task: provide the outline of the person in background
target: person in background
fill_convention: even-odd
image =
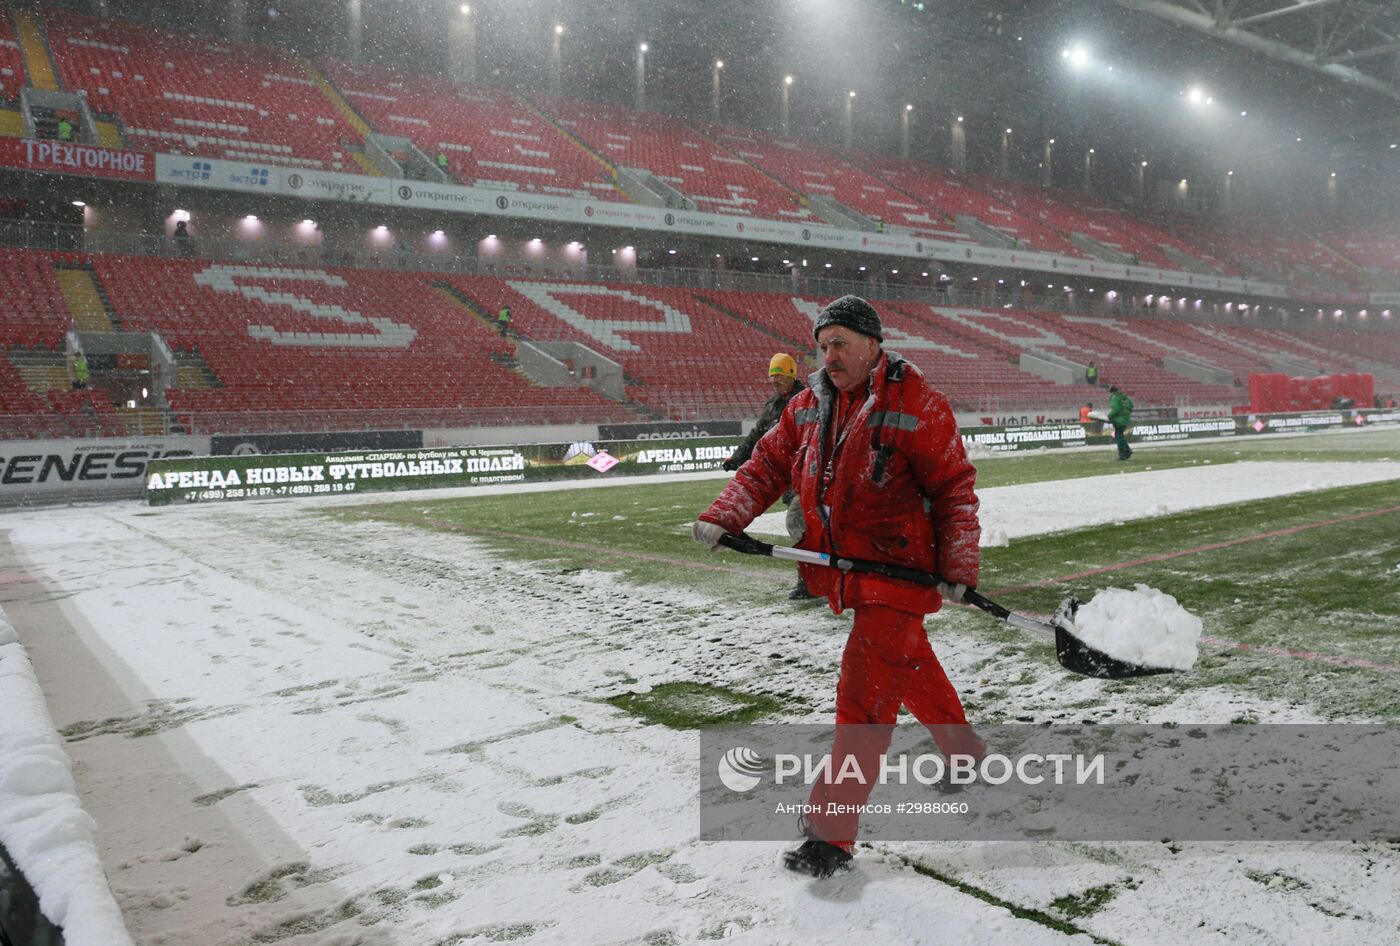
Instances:
[[[1114,430],[1114,441],[1120,461],[1130,459],[1132,451],[1126,440],[1126,431],[1131,423],[1131,416],[1134,404],[1127,394],[1114,385],[1110,387],[1110,403],[1107,417]]]
[[[74,135],[74,127],[71,121],[65,116],[60,118],[57,124],[58,137],[60,141],[67,142],[72,142]]]
[[[1093,407],[1092,402],[1086,402],[1079,410],[1079,423],[1087,425],[1092,421],[1091,414]]]
[[[190,237],[187,220],[178,220],[175,225],[173,237],[177,255],[183,258],[188,258],[191,254]]]
[[[976,468],[968,461],[951,406],[915,366],[884,348],[881,317],[867,301],[848,294],[823,308],[813,330],[824,362],[720,494],[693,526],[693,539],[715,550],[726,534],[739,534],[786,490],[793,489],[805,529],[798,547],[823,553],[884,562],[941,576],[943,584],[933,587],[871,573],[846,572],[805,563],[799,566],[808,587],[825,594],[834,613],[854,609],[854,622],[843,653],[836,695],[836,734],[827,778],[815,780],[800,828],[807,840],[784,856],[784,866],[797,873],[823,878],[849,866],[859,826],[859,812],[875,784],[831,776],[853,759],[861,772],[877,773],[879,756],[888,748],[901,705],[907,707],[945,755],[981,760],[986,748],[968,725],[960,699],[930,646],[923,618],[976,586],[980,568],[978,500],[974,492]]]
[[[1093,361],[1090,361],[1086,369],[1086,384],[1097,387],[1099,382],[1099,369]]]
[[[727,471],[736,471],[748,460],[760,439],[777,423],[788,403],[796,394],[805,389],[803,382],[798,378],[796,362],[789,354],[779,352],[773,355],[769,363],[768,376],[775,394],[765,404],[757,421],[744,440],[722,464],[722,468]],[[808,590],[800,576],[788,596],[790,600],[811,600],[817,597]],[[795,541],[800,540],[800,532],[794,533],[792,528],[796,525],[790,513],[788,524],[789,535]],[[792,490],[783,493],[782,501],[791,508]]]
[[[509,329],[511,318],[511,313],[509,305],[503,305],[499,311],[497,317],[497,324],[499,333],[502,338],[506,337]]]
[[[85,357],[81,352],[77,352],[72,360],[73,372],[72,389],[85,389],[89,387],[90,374],[89,367]]]

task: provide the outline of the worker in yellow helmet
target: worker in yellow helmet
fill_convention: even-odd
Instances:
[[[777,422],[790,399],[805,387],[797,377],[797,366],[792,356],[782,352],[772,355],[767,373],[775,395],[765,404],[757,421],[745,440],[723,464],[723,468],[728,471],[736,470],[748,459],[759,439]]]
[[[768,376],[775,394],[765,405],[757,421],[744,441],[722,465],[726,471],[735,471],[748,460],[755,446],[765,433],[777,423],[789,401],[806,387],[798,377],[796,360],[791,356],[781,352],[773,355],[769,362]],[[806,600],[814,598],[800,578],[788,596],[794,600]],[[785,504],[791,501],[791,493],[783,496]],[[801,535],[794,535],[793,539],[799,539]]]

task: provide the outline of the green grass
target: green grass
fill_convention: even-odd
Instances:
[[[774,713],[781,708],[778,702],[766,696],[741,693],[726,687],[692,682],[674,682],[654,687],[649,692],[621,694],[605,701],[654,723],[677,729],[697,729],[706,726],[743,724]]]
[[[1330,490],[1013,541],[1009,547],[984,549],[982,590],[1011,589],[997,599],[1018,610],[1047,613],[1071,590],[1087,601],[1100,588],[1142,583],[1167,591],[1203,619],[1208,637],[1265,647],[1289,648],[1379,664],[1400,665],[1400,512],[1370,516],[1074,579],[1063,576],[1400,505],[1400,481]],[[709,595],[731,607],[762,607],[777,620],[822,620],[820,606],[789,604],[783,596],[793,577],[791,564],[733,553],[711,554],[689,540],[689,524],[723,486],[719,479],[348,507],[326,513],[344,520],[386,520],[479,538],[505,559],[558,570],[597,569],[617,571],[634,583]],[[1305,706],[1324,717],[1400,720],[1400,674],[1206,645],[1193,672],[1105,684],[1106,694],[1132,689],[1133,699],[1147,706],[1166,704],[1192,688],[1222,686],[1271,700]],[[1132,471],[1256,460],[1334,462],[1400,459],[1400,430],[1139,449],[1132,464],[1118,464],[1110,450],[1077,450],[980,461],[979,487],[1101,475],[1132,475]],[[1049,648],[981,615],[960,611],[948,619],[958,631],[998,643],[1008,652]],[[997,679],[997,689],[974,694],[967,702],[986,716],[1016,718],[1021,683]],[[683,724],[692,713],[682,708],[676,720]]]
[[[1020,608],[1050,612],[1063,595],[1075,591],[1085,600],[1104,586],[1130,587],[1139,582],[1168,592],[1202,619],[1207,637],[1254,645],[1293,649],[1400,667],[1400,511],[1141,565],[1008,595]],[[1142,558],[1400,505],[1400,484],[1386,483],[1309,494],[1306,503],[1266,500],[1107,527],[1016,541],[1006,548],[984,550],[983,588],[1014,586]],[[1394,695],[1400,684],[1400,674],[1206,646],[1193,673],[1163,677],[1137,689],[1148,699],[1152,690],[1178,691],[1192,686],[1223,685],[1269,698],[1310,706],[1323,717],[1400,718]]]
[[[1036,923],[1069,936],[1086,936],[1093,942],[1099,944],[1110,944],[1114,942],[1097,936],[1059,916],[1037,908],[1024,906],[1003,898],[920,861],[908,858],[901,858],[905,864],[920,874],[940,882],[989,904],[1004,909],[1016,918]],[[1075,919],[1091,913],[1077,913]]]
[[[1051,909],[1070,920],[1090,917],[1097,913],[1116,897],[1120,889],[1135,889],[1138,885],[1136,881],[1130,879],[1121,886],[1116,883],[1105,884],[1094,887],[1077,894],[1066,895],[1053,900],[1050,905]]]

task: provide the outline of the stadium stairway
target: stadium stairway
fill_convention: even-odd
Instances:
[[[780,178],[754,162],[740,156],[734,148],[722,142],[712,129],[696,126],[715,146],[736,159],[742,161],[749,167],[781,189],[790,194],[799,207],[810,212],[809,207],[810,202],[807,196]]]
[[[561,135],[602,166],[622,201],[631,202],[629,198],[618,185],[618,171],[612,163],[546,112],[534,101],[522,93],[517,93],[516,97],[528,111],[547,123]]]
[[[374,130],[371,126],[313,62],[305,58],[299,58],[299,63],[308,76],[331,102],[337,110],[365,141]],[[385,174],[372,159],[364,151],[362,146],[343,143],[346,152],[362,173],[368,176],[381,177]]]
[[[198,351],[176,350],[174,354],[176,369],[176,388],[211,388],[220,386],[220,382],[212,369]]]
[[[47,91],[61,91],[57,75],[40,22],[34,14],[27,10],[13,10],[12,15],[29,83],[35,88]]]
[[[91,272],[85,268],[64,267],[60,264],[56,269],[56,278],[76,328],[81,332],[100,332],[109,333],[119,330],[112,320],[112,314],[95,281]]]
[[[383,177],[383,172],[365,152],[361,149],[347,148],[347,152],[356,164],[365,175],[370,176]]]
[[[65,355],[61,352],[53,352],[41,349],[33,351],[12,350],[9,354],[9,359],[29,390],[40,397],[46,397],[50,391],[64,391],[70,389],[71,383]]]
[[[755,320],[751,319],[721,302],[719,293],[695,296],[698,302],[735,320],[749,328],[771,337],[782,346],[782,350],[793,354],[801,362],[802,355],[814,348],[814,343],[806,339],[797,339]]]
[[[160,436],[167,433],[165,412],[157,407],[139,407],[137,408],[118,408],[117,415],[129,435],[137,437]]]
[[[810,202],[807,196],[781,178],[763,167],[757,162],[745,158],[738,153],[737,149],[722,140],[719,133],[724,128],[715,126],[708,127],[696,126],[715,146],[721,149],[738,160],[742,160],[747,165],[781,189],[789,193],[802,209],[808,210]]]
[[[299,63],[307,75],[325,95],[340,113],[362,138],[367,138],[372,131],[370,126],[331,83],[318,67],[308,59],[300,58]]]
[[[496,317],[458,288],[448,283],[438,281],[430,283],[431,288],[451,304],[485,325],[493,332],[498,330]],[[511,353],[490,353],[490,358],[519,377],[523,383],[537,390],[542,388],[521,368],[515,355],[516,341],[507,338],[511,345]],[[665,419],[661,413],[630,399],[615,400],[606,398],[627,410],[639,420],[652,420]],[[511,334],[517,338],[530,340],[519,331],[519,326],[512,322]],[[638,382],[630,377],[626,379],[628,385],[634,385]],[[597,392],[600,397],[607,397],[601,392]]]
[[[127,145],[119,126],[115,121],[95,120],[95,125],[98,137],[98,144],[103,147],[117,149],[125,149]]]
[[[431,288],[450,303],[481,323],[493,332],[498,330],[496,317],[489,313],[485,309],[469,298],[456,287],[444,282],[437,281],[430,283]]]
[[[1323,238],[1319,237],[1316,242],[1321,248],[1334,256],[1337,261],[1346,270],[1354,274],[1361,284],[1371,289],[1386,289],[1385,285],[1376,285],[1376,281],[1368,270],[1334,247]]]

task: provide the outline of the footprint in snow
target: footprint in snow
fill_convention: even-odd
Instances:
[[[674,850],[668,848],[656,851],[641,852],[623,857],[614,861],[606,868],[592,872],[584,877],[584,884],[591,886],[607,886],[625,880],[649,866],[663,863],[673,856]]]

